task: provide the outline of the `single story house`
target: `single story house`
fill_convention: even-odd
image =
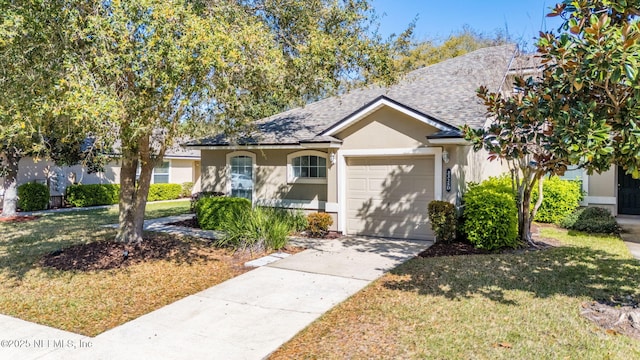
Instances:
[[[104,171],[95,173],[88,173],[87,169],[81,165],[69,166],[57,166],[52,161],[44,160],[36,160],[30,156],[19,161],[18,185],[29,182],[37,182],[50,185],[51,206],[60,206],[67,187],[72,184],[120,184],[120,166],[119,161],[115,160],[106,165]],[[152,183],[174,183],[181,184],[187,182],[194,183],[194,192],[200,190],[200,150],[186,149],[175,147],[165,155],[162,163],[153,169]],[[4,180],[0,176],[0,183]]]
[[[428,221],[427,204],[436,198],[458,203],[468,181],[478,182],[507,170],[499,161],[489,162],[487,152],[475,152],[463,138],[461,127],[465,124],[475,127],[485,126],[487,120],[486,111],[475,92],[482,84],[492,91],[512,92],[513,87],[511,79],[519,70],[517,49],[513,44],[482,49],[411,72],[394,85],[387,87],[371,86],[350,91],[342,95],[328,98],[257,121],[255,131],[233,141],[221,134],[189,143],[185,147],[201,151],[202,190],[223,192],[230,195],[249,198],[255,204],[327,212],[334,218],[333,228],[345,234],[371,235],[395,238],[432,239],[433,235]],[[588,194],[584,204],[608,205],[615,213],[618,194],[615,178],[627,178],[614,169],[602,175],[588,177],[580,174]],[[634,208],[640,210],[640,202]]]

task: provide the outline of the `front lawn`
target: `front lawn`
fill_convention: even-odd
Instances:
[[[558,240],[567,245],[547,250],[508,254],[457,256],[433,258],[416,258],[400,266],[322,317],[273,354],[272,359],[335,358],[532,359],[621,359],[640,358],[640,341],[602,329],[580,315],[582,303],[640,292],[640,262],[633,259],[620,239],[615,237],[593,236],[548,227],[541,229],[541,236]]]
[[[246,271],[242,265],[247,259],[226,250],[216,249],[199,240],[181,239],[178,243],[168,235],[147,233],[145,237],[176,244],[174,250],[151,260],[135,263],[123,268],[108,270],[76,271],[63,271],[41,266],[41,259],[46,254],[78,244],[113,239],[116,230],[100,226],[117,222],[117,208],[45,214],[35,221],[0,224],[0,313],[85,335],[93,336],[186,296],[205,289]],[[187,213],[189,208],[189,201],[148,204],[147,219]]]

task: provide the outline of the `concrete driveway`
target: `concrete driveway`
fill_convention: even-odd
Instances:
[[[305,251],[251,271],[201,292],[190,296],[103,333],[92,339],[7,317],[0,319],[6,324],[14,323],[23,325],[23,332],[12,333],[10,325],[0,327],[0,340],[13,339],[33,342],[38,339],[65,340],[65,346],[60,342],[36,349],[3,346],[0,350],[0,358],[33,359],[137,359],[145,358],[164,359],[263,359],[324,313],[360,290],[389,270],[414,256],[431,245],[431,242],[360,237],[349,237],[341,239],[325,240],[297,239],[292,242],[309,247]],[[31,332],[25,323],[32,326]]]

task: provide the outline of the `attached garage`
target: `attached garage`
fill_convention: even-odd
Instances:
[[[346,230],[348,234],[354,234],[395,238],[420,239],[428,240],[433,238],[427,212],[428,203],[434,199],[435,163],[434,156],[389,156],[385,157],[346,157]]]

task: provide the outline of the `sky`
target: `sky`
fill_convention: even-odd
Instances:
[[[372,0],[370,1],[380,18],[380,31],[383,36],[387,36],[393,33],[397,34],[403,31],[413,19],[417,17],[415,33],[416,40],[444,40],[450,35],[460,30],[467,25],[476,31],[488,36],[493,36],[498,31],[509,34],[512,39],[528,48],[533,45],[540,30],[557,30],[561,23],[560,17],[550,18],[545,17],[551,7],[562,0],[420,0]]]

